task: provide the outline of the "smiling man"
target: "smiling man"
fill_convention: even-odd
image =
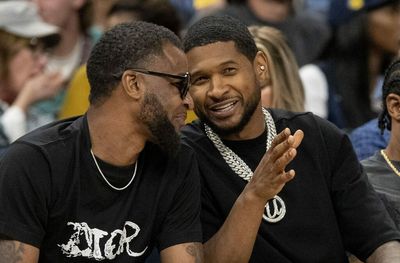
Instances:
[[[202,187],[202,210],[201,214],[205,259],[210,262],[271,262],[275,263],[304,262],[347,262],[346,250],[369,262],[400,262],[400,236],[383,205],[370,185],[357,160],[347,136],[331,124],[309,113],[296,113],[262,108],[260,99],[261,87],[269,80],[269,75],[266,57],[257,48],[246,26],[237,20],[229,17],[211,17],[200,20],[189,29],[183,41],[192,79],[190,93],[195,105],[195,111],[200,120],[183,129],[185,142],[195,149],[200,167]]]
[[[155,245],[160,252],[162,262],[202,262],[201,230],[199,217],[200,209],[200,189],[197,165],[193,151],[188,147],[180,144],[178,131],[184,124],[187,109],[186,96],[189,86],[189,79],[187,60],[178,37],[166,28],[145,22],[117,25],[106,33],[94,47],[87,65],[87,73],[91,88],[90,97],[90,108],[84,116],[63,120],[43,127],[19,139],[11,146],[0,163],[0,262],[111,262],[143,262]]]

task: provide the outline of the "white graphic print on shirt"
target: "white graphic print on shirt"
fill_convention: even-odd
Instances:
[[[117,256],[124,252],[125,248],[127,254],[132,257],[138,257],[144,254],[148,247],[146,247],[143,251],[138,253],[131,250],[130,243],[139,233],[140,227],[136,224],[130,221],[126,221],[122,230],[118,229],[114,230],[110,235],[105,231],[95,228],[90,228],[87,223],[84,222],[80,223],[68,222],[67,225],[72,225],[75,232],[71,236],[66,244],[58,245],[67,257],[80,257],[93,258],[99,261],[106,259],[111,260]],[[109,236],[103,248],[103,250],[100,245],[100,240],[101,238]],[[134,233],[127,237],[127,231]]]

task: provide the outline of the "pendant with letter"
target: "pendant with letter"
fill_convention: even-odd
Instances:
[[[263,219],[268,222],[271,223],[276,223],[282,220],[284,217],[286,213],[286,207],[284,202],[283,199],[276,195],[275,197],[267,202],[265,206],[265,210],[263,215]]]

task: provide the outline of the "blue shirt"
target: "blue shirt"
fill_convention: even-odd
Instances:
[[[350,135],[350,139],[352,143],[357,156],[360,161],[374,155],[374,153],[378,150],[386,148],[388,144],[390,135],[390,131],[385,130],[382,136],[381,131],[378,126],[378,119],[376,118],[353,130]]]

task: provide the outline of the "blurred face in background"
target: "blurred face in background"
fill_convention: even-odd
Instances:
[[[47,58],[43,51],[43,47],[40,42],[36,38],[31,40],[26,40],[25,43],[18,43],[15,48],[16,50],[14,54],[8,63],[7,85],[10,93],[14,95],[18,94],[28,80],[34,77],[43,72],[45,66],[47,62]]]
[[[399,48],[400,28],[400,1],[396,1],[392,4],[390,4],[375,10],[371,11],[368,15],[368,30],[372,45],[376,48],[393,54],[397,54]]]
[[[57,26],[64,29],[66,25],[74,14],[76,15],[78,11],[83,5],[85,2],[85,0],[31,0],[38,5],[40,14],[45,21],[49,23]]]
[[[248,0],[247,2],[249,7],[252,11],[259,19],[270,22],[277,22],[275,23],[281,22],[287,19],[291,12],[292,8],[292,0]]]

